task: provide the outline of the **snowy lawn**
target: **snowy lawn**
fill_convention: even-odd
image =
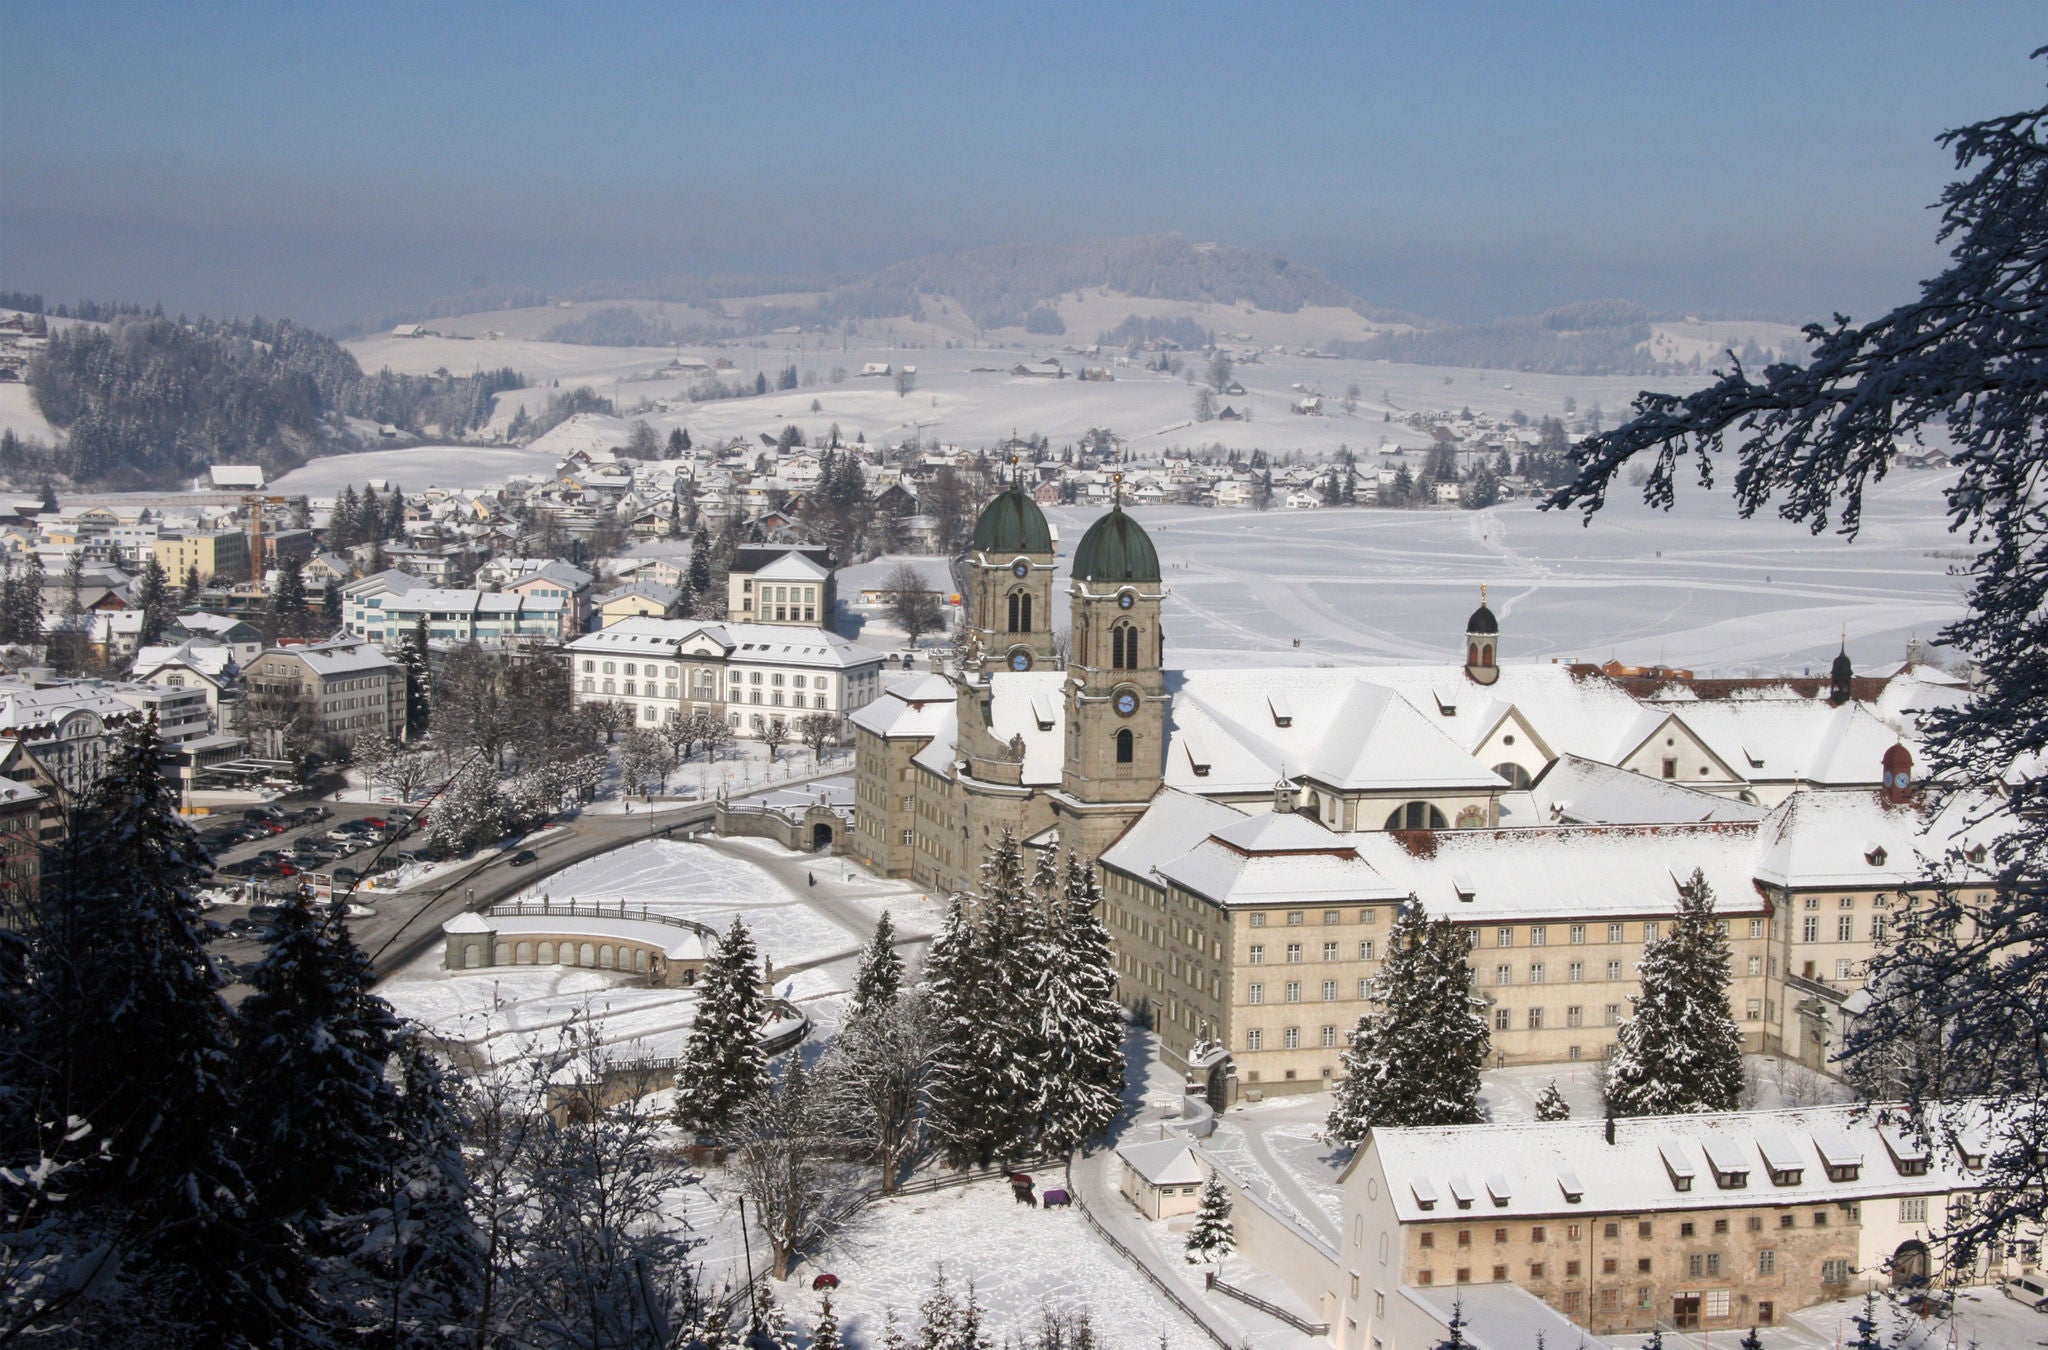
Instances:
[[[747,862],[693,843],[658,840],[616,850],[558,872],[520,892],[514,899],[533,902],[543,898],[627,905],[692,919],[723,931],[737,915],[752,930],[759,948],[779,967],[814,960],[856,946],[859,939],[804,905],[802,899],[765,872]]]
[[[1210,1350],[1208,1338],[1097,1237],[1077,1211],[1029,1209],[1016,1204],[1000,1180],[924,1195],[898,1198],[872,1205],[802,1268],[784,1296],[785,1307],[808,1320],[817,1306],[807,1287],[812,1274],[831,1270],[843,1281],[834,1299],[851,1342],[862,1347],[881,1344],[886,1311],[893,1308],[908,1334],[914,1330],[918,1307],[942,1268],[950,1286],[963,1296],[969,1283],[988,1312],[987,1325],[993,1342],[1028,1340],[1043,1307],[1089,1311],[1099,1343],[1109,1350],[1151,1350],[1164,1340],[1169,1350]]]
[[[414,1020],[445,1041],[462,1044],[489,1062],[504,1062],[555,1050],[562,1032],[572,1021],[587,1020],[599,1027],[599,1040],[619,1058],[665,1057],[679,1053],[686,1040],[696,1001],[693,991],[649,988],[635,984],[633,975],[561,966],[503,968],[485,971],[446,972],[439,969],[440,951],[431,951],[379,989],[400,1015]]]

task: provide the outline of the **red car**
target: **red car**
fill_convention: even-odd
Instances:
[[[385,818],[371,817],[363,818],[363,823],[371,827],[382,830],[388,826],[388,822]]]

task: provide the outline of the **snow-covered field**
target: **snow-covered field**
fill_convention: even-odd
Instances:
[[[1202,1333],[1094,1235],[1078,1212],[1017,1206],[1000,1180],[930,1194],[893,1199],[870,1207],[805,1266],[805,1272],[832,1271],[843,1281],[834,1301],[853,1345],[881,1345],[887,1311],[892,1308],[914,1342],[916,1310],[942,1268],[950,1288],[963,1297],[969,1284],[986,1310],[991,1341],[1028,1342],[1043,1308],[1089,1312],[1099,1345],[1114,1350],[1205,1350],[1211,1344]],[[816,1306],[807,1296],[791,1304],[813,1314]]]
[[[1479,601],[1481,584],[1500,621],[1502,659],[1622,660],[1723,671],[1824,669],[1846,629],[1850,652],[1862,668],[1901,660],[1909,637],[1929,638],[1961,609],[1961,581],[1949,575],[1959,543],[1945,531],[1937,474],[1904,473],[1879,486],[1868,505],[1863,536],[1852,543],[1773,519],[1740,521],[1723,498],[1693,492],[1669,516],[1618,497],[1586,527],[1576,517],[1513,503],[1482,512],[1342,510],[1254,513],[1166,507],[1136,512],[1158,549],[1169,592],[1164,618],[1169,664],[1194,667],[1259,660],[1275,664],[1392,663],[1459,660],[1465,617]],[[1094,512],[1070,508],[1050,510],[1068,556]]]
[[[411,494],[435,486],[451,489],[478,488],[500,483],[517,474],[551,474],[561,459],[558,454],[527,448],[454,445],[425,445],[402,449],[376,450],[319,458],[274,480],[270,490],[289,495],[325,496],[339,493],[346,486],[360,487],[371,480],[389,480]]]
[[[61,441],[62,437],[35,407],[29,387],[21,382],[0,383],[0,430],[11,431],[19,438],[53,446]]]

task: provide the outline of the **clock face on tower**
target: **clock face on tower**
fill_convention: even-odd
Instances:
[[[1116,691],[1113,697],[1113,708],[1119,716],[1129,717],[1135,714],[1139,705],[1138,695],[1129,689]]]
[[[1031,668],[1032,662],[1031,656],[1028,652],[1020,650],[1012,653],[1009,658],[1009,666],[1013,671],[1022,672],[1027,671]]]
[[[1118,599],[1118,604],[1120,608],[1127,610],[1133,606],[1135,597],[1132,592],[1126,591],[1119,594]]]
[[[1029,565],[1024,559],[1019,559],[1013,565],[1012,570],[1014,576],[1021,580],[1027,578],[1029,573]]]

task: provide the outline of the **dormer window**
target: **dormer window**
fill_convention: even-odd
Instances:
[[[1885,864],[1887,857],[1887,851],[1880,845],[1871,847],[1864,855],[1870,865],[1880,867]]]
[[[1860,1163],[1856,1164],[1828,1165],[1826,1171],[1828,1179],[1833,1182],[1853,1182],[1858,1180],[1860,1175]]]
[[[1965,857],[1973,864],[1982,864],[1988,855],[1988,851],[1983,844],[1979,843],[1970,847],[1966,852]]]

